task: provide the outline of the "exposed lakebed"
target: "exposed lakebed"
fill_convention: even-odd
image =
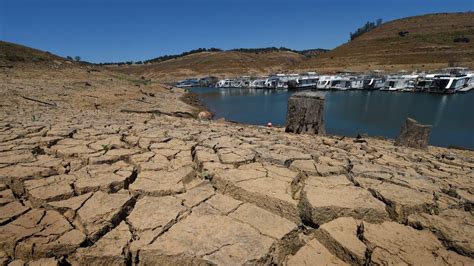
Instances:
[[[360,133],[366,133],[370,136],[382,136],[390,138],[396,138],[406,117],[412,117],[421,123],[434,125],[429,144],[439,146],[459,146],[474,149],[474,93],[447,95],[373,91],[327,91],[326,95],[325,112],[326,133],[347,136],[355,136]],[[193,88],[190,90],[200,95],[203,104],[216,114],[216,118],[223,118],[247,124],[265,125],[270,121],[276,126],[285,126],[288,97],[295,91],[277,90],[263,90],[232,88]]]

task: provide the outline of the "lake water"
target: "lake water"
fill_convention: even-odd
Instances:
[[[430,144],[438,146],[447,146],[452,145],[474,149],[474,92],[449,95],[372,91],[327,91],[326,95],[325,110],[325,127],[328,134],[355,136],[359,133],[366,133],[370,136],[382,136],[394,139],[398,136],[402,125],[407,117],[411,117],[423,124],[429,124],[433,125]],[[199,95],[203,104],[216,114],[216,118],[223,118],[247,124],[264,125],[271,121],[274,126],[285,126],[288,98],[294,91],[261,90],[233,88],[192,88],[191,90]]]

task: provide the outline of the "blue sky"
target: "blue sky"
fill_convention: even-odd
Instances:
[[[0,40],[13,42],[52,52],[64,56],[80,56],[85,60],[96,62],[143,60],[166,54],[174,54],[193,49],[215,47],[225,49],[282,46],[294,49],[333,48],[347,41],[350,32],[366,22],[381,18],[385,21],[403,17],[429,13],[474,11],[474,0],[292,0],[239,0],[92,0],[0,0]]]

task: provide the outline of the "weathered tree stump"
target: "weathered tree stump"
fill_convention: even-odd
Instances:
[[[415,148],[423,149],[427,148],[432,126],[430,125],[424,125],[420,124],[415,120],[411,118],[407,118],[406,123],[402,126],[400,136],[395,140],[395,145],[400,146],[405,146]]]
[[[287,123],[285,131],[299,134],[303,133],[310,134],[325,134],[324,121],[324,104],[325,98],[323,93],[310,91],[300,92],[294,94],[290,97],[288,102]]]

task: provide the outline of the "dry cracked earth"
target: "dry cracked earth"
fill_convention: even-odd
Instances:
[[[11,108],[2,108],[0,127],[0,264],[19,265],[171,265],[208,264],[231,265],[254,264],[303,265],[402,265],[474,265],[474,221],[473,217],[474,187],[474,152],[431,147],[423,151],[394,146],[393,141],[285,134],[282,130],[160,115],[91,110],[76,112],[39,103],[22,105],[20,112],[11,112]],[[41,117],[32,119],[32,113],[41,111]]]

